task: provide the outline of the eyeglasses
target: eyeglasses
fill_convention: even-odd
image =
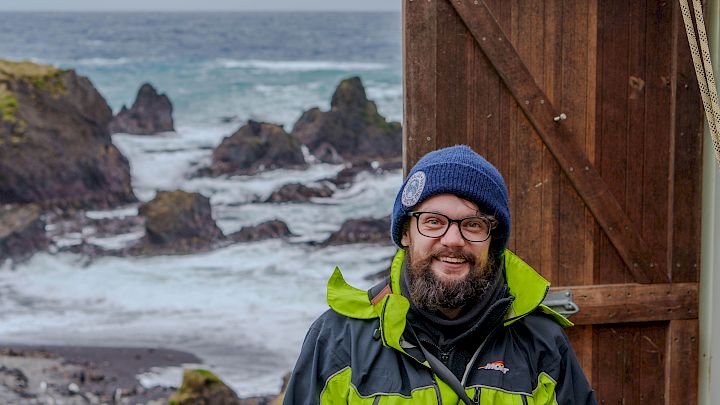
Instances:
[[[474,216],[457,219],[452,219],[442,213],[430,212],[410,211],[407,215],[417,218],[416,224],[418,232],[424,236],[432,238],[439,238],[445,235],[453,223],[457,223],[461,236],[466,240],[470,242],[485,242],[490,236],[491,230],[497,226],[497,219],[487,216]]]

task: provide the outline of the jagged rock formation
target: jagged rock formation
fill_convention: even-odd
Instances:
[[[331,111],[324,112],[317,108],[306,111],[295,124],[291,134],[309,147],[310,152],[324,162],[337,163],[343,160],[368,159],[389,159],[402,157],[402,146],[401,125],[396,122],[388,122],[379,114],[375,103],[367,99],[360,77],[352,77],[341,82],[336,89],[331,101]]]
[[[311,200],[311,198],[327,198],[332,196],[333,190],[325,184],[320,184],[316,186],[309,186],[299,183],[292,183],[284,185],[280,188],[272,193],[265,201],[266,202],[276,203],[293,202],[307,202]]]
[[[288,227],[287,224],[279,220],[270,220],[254,226],[244,227],[238,231],[229,235],[228,238],[235,242],[251,242],[275,238],[285,238],[293,236]]]
[[[387,244],[391,243],[389,232],[391,219],[390,216],[378,219],[374,218],[368,218],[352,219],[348,220],[342,224],[341,229],[331,234],[329,238],[322,243],[323,246],[332,245],[337,245],[359,243],[383,243]]]
[[[267,170],[282,168],[304,168],[306,165],[302,151],[300,142],[285,132],[281,126],[273,124],[249,120],[247,124],[238,129],[234,134],[223,139],[222,143],[214,150],[210,167],[200,171],[201,176],[207,174],[214,176],[226,174],[253,174]]]
[[[224,235],[212,217],[209,199],[201,194],[176,190],[177,191],[159,191],[153,200],[140,206],[139,214],[145,217],[145,227],[146,233],[140,253],[173,253],[177,254],[188,253],[207,249],[220,240],[226,239]]]
[[[41,216],[41,210],[39,206],[35,204],[25,204],[21,205],[10,205],[0,206],[0,267],[8,259],[17,262],[25,260],[32,256],[36,251],[42,250],[47,248],[48,242],[45,232],[45,223]]]
[[[113,144],[106,127],[113,115],[106,102],[87,78],[77,75],[74,70],[62,70],[29,62],[13,62],[0,60],[0,203],[38,203],[47,206],[109,207],[136,200],[131,187],[128,161]]]
[[[128,110],[124,104],[120,111],[111,121],[108,128],[111,133],[125,133],[141,135],[147,135],[165,132],[174,131],[174,125],[172,115],[173,107],[169,98],[164,94],[158,94],[155,88],[150,83],[144,83],[140,88],[132,107]]]
[[[365,160],[358,160],[346,163],[344,168],[338,172],[335,178],[327,179],[339,188],[343,189],[352,185],[357,175],[363,172],[374,174],[381,174],[387,171],[402,169],[402,160],[401,159],[392,159],[381,162],[373,162]]]

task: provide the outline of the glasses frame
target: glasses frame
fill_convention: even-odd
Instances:
[[[458,223],[458,230],[462,238],[468,242],[477,243],[485,242],[490,238],[493,229],[495,229],[497,225],[497,220],[491,216],[477,215],[456,219],[451,218],[444,214],[433,211],[411,211],[407,213],[407,215],[416,219],[416,227],[418,232],[423,236],[435,239],[441,238],[445,236],[453,223]],[[432,214],[439,215],[446,218],[448,221],[445,231],[439,236],[430,236],[426,235],[420,230],[419,223],[419,217],[423,214]],[[462,232],[461,224],[463,221],[472,218],[477,218],[485,221],[488,225],[488,233],[484,240],[476,240],[468,239]]]

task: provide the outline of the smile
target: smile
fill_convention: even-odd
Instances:
[[[459,263],[464,263],[467,261],[466,260],[461,258],[447,257],[438,257],[438,261],[439,260],[443,262],[461,264]]]

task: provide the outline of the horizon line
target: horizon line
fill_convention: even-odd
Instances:
[[[63,13],[67,12],[80,13],[95,13],[99,12],[116,13],[136,13],[147,12],[160,13],[164,12],[175,13],[189,13],[193,12],[222,13],[234,12],[241,13],[253,13],[286,12],[290,13],[335,12],[366,12],[370,13],[379,12],[400,12],[402,9],[265,9],[192,9],[113,9],[109,10],[93,9],[69,9],[65,10],[55,9],[0,9],[0,13],[5,12],[28,13]]]

